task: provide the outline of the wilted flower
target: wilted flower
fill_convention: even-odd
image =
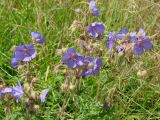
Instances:
[[[12,58],[11,61],[11,65],[12,63],[13,68],[17,68],[19,64],[19,62],[16,58]]]
[[[127,35],[128,31],[128,29],[126,28],[121,29],[116,35],[116,38],[120,40],[121,40]]]
[[[20,100],[24,92],[24,90],[22,86],[21,85],[20,81],[18,81],[18,85],[15,87],[13,87],[12,91],[12,95],[17,97],[16,103],[17,101],[17,104]]]
[[[42,44],[45,43],[46,40],[44,39],[42,35],[38,32],[32,32],[30,33],[32,37],[32,41],[33,39],[34,41]]]
[[[46,89],[44,90],[43,90],[40,96],[40,99],[42,103],[45,102],[46,96],[49,90],[50,89]]]
[[[82,56],[78,53],[76,52],[74,48],[69,48],[62,58],[62,61],[66,64],[68,64],[66,65],[70,68],[75,68],[83,66],[84,62],[83,64],[84,60],[83,56]]]
[[[23,61],[29,61],[33,58],[35,58],[36,54],[37,54],[35,48],[34,50],[34,45],[32,44],[26,44],[28,45],[23,45],[17,46],[17,47],[14,53],[14,58],[15,58],[18,60]],[[12,62],[15,64],[12,64],[14,67],[16,62],[17,65],[17,61],[14,59],[13,60]]]
[[[105,28],[103,24],[99,22],[93,22],[95,23],[91,23],[88,28],[88,31],[91,37],[96,38],[100,36],[103,36],[104,34],[104,32]]]
[[[80,72],[80,76],[83,76],[96,75],[94,76],[98,75],[100,69],[102,65],[102,61],[101,58],[97,58],[95,61],[92,57],[88,56],[85,58],[85,66],[86,66],[84,70],[83,70],[81,74]]]
[[[142,40],[140,40],[136,41],[133,48],[133,52],[137,55],[141,55],[142,54],[147,50],[151,49],[153,46],[153,45],[148,38],[144,37],[146,38],[142,38]]]
[[[110,34],[109,32],[108,38],[107,47],[108,49],[112,49],[115,44],[115,36],[116,38],[115,33],[111,32]]]
[[[98,17],[99,16],[99,12],[95,2],[96,1],[92,0],[89,2],[89,7],[92,11],[92,13],[93,15]]]

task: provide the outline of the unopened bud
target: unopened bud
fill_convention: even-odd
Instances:
[[[100,48],[101,48],[100,44],[96,43],[93,43],[93,47]]]
[[[29,98],[26,97],[25,100],[26,104],[27,103],[29,102]]]
[[[92,69],[94,68],[93,62],[92,64],[91,61],[88,65],[89,68]]]
[[[69,88],[72,92],[75,88],[75,85],[72,85],[72,83],[69,87]]]
[[[81,13],[83,11],[79,8],[73,10],[77,13]]]
[[[16,50],[16,46],[14,45],[13,45],[10,50],[10,51],[14,52]]]
[[[67,50],[67,48],[64,48],[60,49],[56,49],[56,52],[55,52],[57,56],[62,56]]]
[[[38,111],[39,109],[39,105],[34,105],[33,107],[34,111]]]
[[[27,94],[30,90],[30,86],[29,83],[24,83],[24,89]]]
[[[140,77],[146,76],[147,72],[146,70],[140,70],[137,72],[137,76]]]
[[[31,93],[31,97],[34,99],[38,98],[37,97],[36,91],[32,91]]]
[[[61,91],[64,92],[68,91],[68,85],[66,84],[62,84],[61,87]]]
[[[118,53],[119,58],[120,57],[124,55],[123,51],[122,51]]]

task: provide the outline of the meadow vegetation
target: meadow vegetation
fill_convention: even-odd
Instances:
[[[89,5],[89,1],[85,0],[0,0],[0,84],[0,91],[5,87],[15,87],[20,79],[22,86],[29,79],[35,80],[35,91],[49,90],[44,103],[42,98],[41,101],[34,101],[32,104],[32,110],[27,110],[25,103],[25,98],[23,98],[18,103],[13,100],[8,103],[8,98],[0,98],[0,119],[11,120],[21,120],[25,119],[42,120],[56,119],[67,120],[134,120],[156,120],[160,119],[160,11],[160,0],[96,0],[96,5],[99,11],[99,16],[97,17],[90,14]],[[130,52],[126,56],[121,54],[114,58],[107,47],[107,38],[110,32],[118,32],[123,28],[127,28],[131,32],[138,32],[140,28],[144,29],[153,46],[153,48],[144,52],[142,55],[137,55]],[[99,57],[102,59],[102,64],[98,68],[99,72],[97,76],[85,73],[74,77],[74,71],[67,68],[75,68],[72,66],[67,67],[68,63],[62,58],[68,48],[73,48],[83,56],[90,54],[95,60]],[[32,42],[32,38],[29,32],[40,32],[46,41],[44,44],[36,47],[37,53],[37,57],[33,58],[32,62],[23,67],[13,68],[11,61],[16,48],[16,46],[28,44]],[[89,53],[83,52],[80,40],[91,40],[90,35],[83,29],[88,29],[88,26],[94,22],[102,22],[105,28],[104,33],[100,41],[94,41],[94,44],[100,52]],[[73,84],[66,88],[65,84],[66,79],[70,79]]]

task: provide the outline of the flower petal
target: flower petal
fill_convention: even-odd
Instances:
[[[144,52],[144,51],[143,47],[139,47],[138,43],[137,45],[136,43],[133,48],[133,50],[134,54],[139,55],[143,54]]]

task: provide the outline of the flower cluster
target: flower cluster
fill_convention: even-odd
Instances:
[[[79,68],[80,68],[81,72],[78,73],[79,78],[81,76],[85,76],[94,75],[94,76],[98,75],[100,69],[102,65],[102,61],[101,58],[97,58],[95,61],[92,57],[89,56],[85,57],[76,52],[74,48],[69,48],[62,58],[63,63],[67,64],[68,67],[72,69]]]
[[[38,107],[37,102],[38,104],[40,100],[42,104],[43,103],[44,103],[47,95],[49,91],[49,89],[44,89],[44,90],[40,92],[39,90],[35,91],[35,86],[36,81],[32,75],[31,76],[30,71],[29,69],[31,64],[27,64],[29,61],[30,63],[32,59],[36,57],[37,53],[36,49],[36,46],[38,46],[42,47],[42,44],[44,44],[46,40],[43,37],[39,32],[31,32],[32,42],[31,44],[21,45],[17,46],[14,52],[14,56],[11,60],[11,63],[14,69],[15,68],[19,67],[19,65],[23,65],[20,67],[23,69],[16,69],[20,71],[17,72],[20,73],[22,77],[21,79],[23,79],[23,87],[20,82],[21,81],[18,81],[18,85],[13,87],[6,87],[2,90],[0,92],[0,98],[7,97],[8,95],[8,94],[14,98],[16,98],[16,102],[18,103],[21,99],[23,97],[26,104],[26,108],[30,110],[37,109]]]
[[[112,33],[114,32],[109,33],[108,38],[107,45],[106,45],[109,50],[116,50],[117,52],[121,52],[125,53],[130,50],[132,50],[134,54],[139,55],[143,54],[146,51],[152,48],[153,46],[154,45],[150,42],[149,37],[146,36],[145,34],[146,34],[144,30],[145,29],[140,29],[138,33],[134,32],[129,32],[128,29],[124,28],[125,29],[121,29],[118,33]]]
[[[25,97],[25,101],[27,98],[27,101],[28,99],[27,104],[30,105],[29,100],[29,99],[33,99],[37,98],[36,99],[38,98],[41,102],[41,103],[45,102],[46,96],[49,90],[50,89],[45,89],[41,92],[38,91],[37,94],[32,95],[34,94],[32,93],[36,93],[32,90],[31,89],[32,88],[26,88],[26,86],[23,87],[20,82],[21,81],[18,81],[18,85],[13,87],[7,87],[0,91],[0,99],[4,97],[8,94],[12,96],[14,98],[16,98],[16,103],[20,102],[20,101],[23,95]],[[27,89],[30,89],[29,93],[27,90]],[[30,87],[32,86],[27,86]],[[35,96],[36,95],[38,96]]]
[[[17,97],[16,102],[18,103],[20,100],[24,92],[24,90],[22,86],[21,85],[20,81],[18,81],[18,85],[14,87],[10,88],[9,87],[5,88],[4,89],[0,91],[0,98],[1,98],[7,94],[11,94],[12,96]]]
[[[30,61],[34,58],[35,58],[37,53],[34,47],[36,42],[37,43],[43,44],[45,41],[45,40],[39,32],[31,32],[31,36],[32,36],[33,43],[25,45],[21,45],[17,46],[15,51],[14,52],[14,56],[11,60],[11,65],[12,63],[13,68],[16,68],[21,64],[25,62],[29,62]]]

